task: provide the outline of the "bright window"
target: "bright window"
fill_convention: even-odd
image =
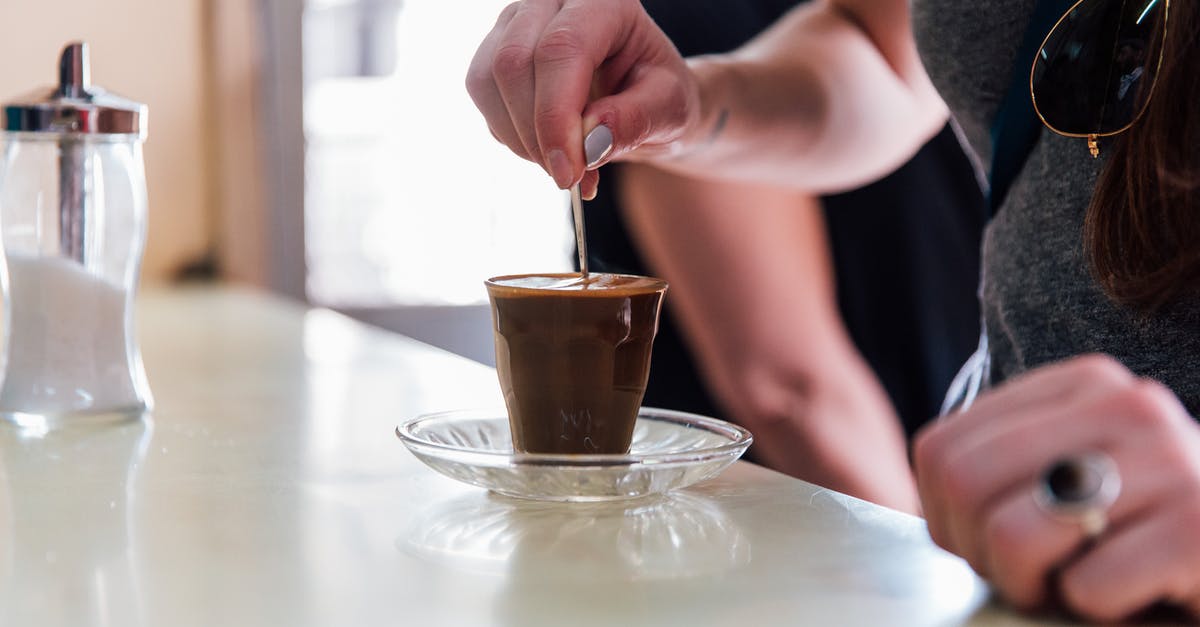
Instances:
[[[314,303],[339,306],[382,306],[426,304],[474,304],[486,302],[482,279],[504,273],[566,270],[570,267],[571,237],[567,198],[541,169],[512,155],[492,138],[466,92],[463,81],[473,52],[508,0],[309,0],[305,8],[303,39],[305,84],[304,99],[307,290]]]

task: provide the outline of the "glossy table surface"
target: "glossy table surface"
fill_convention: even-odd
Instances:
[[[987,588],[964,563],[932,546],[921,521],[741,462],[717,478],[663,497],[609,505],[546,504],[505,498],[444,478],[421,464],[393,436],[397,422],[426,411],[501,404],[494,370],[334,314],[235,289],[145,293],[138,304],[140,340],[157,408],[147,421],[41,432],[0,427],[0,625],[956,625],[1011,625],[1031,622],[988,600]]]

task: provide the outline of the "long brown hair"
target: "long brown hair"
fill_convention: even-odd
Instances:
[[[1200,293],[1200,37],[1200,8],[1194,0],[1178,0],[1171,2],[1163,58],[1153,95],[1141,120],[1115,142],[1110,160],[1102,173],[1086,216],[1083,235],[1084,249],[1097,280],[1112,299],[1145,314],[1188,295]]]

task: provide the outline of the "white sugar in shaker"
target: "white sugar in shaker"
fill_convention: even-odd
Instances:
[[[16,422],[50,424],[75,419],[136,416],[150,409],[151,398],[134,331],[133,302],[146,235],[147,207],[142,145],[146,135],[147,107],[90,85],[87,44],[73,42],[61,54],[58,87],[41,90],[4,105],[0,119],[0,233],[8,278],[4,285],[4,376],[0,391],[0,416]]]

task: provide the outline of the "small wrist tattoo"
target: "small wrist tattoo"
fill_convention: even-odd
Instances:
[[[706,140],[701,145],[701,147],[706,147],[716,142],[726,127],[730,114],[730,110],[726,107],[721,109],[710,133]]]

